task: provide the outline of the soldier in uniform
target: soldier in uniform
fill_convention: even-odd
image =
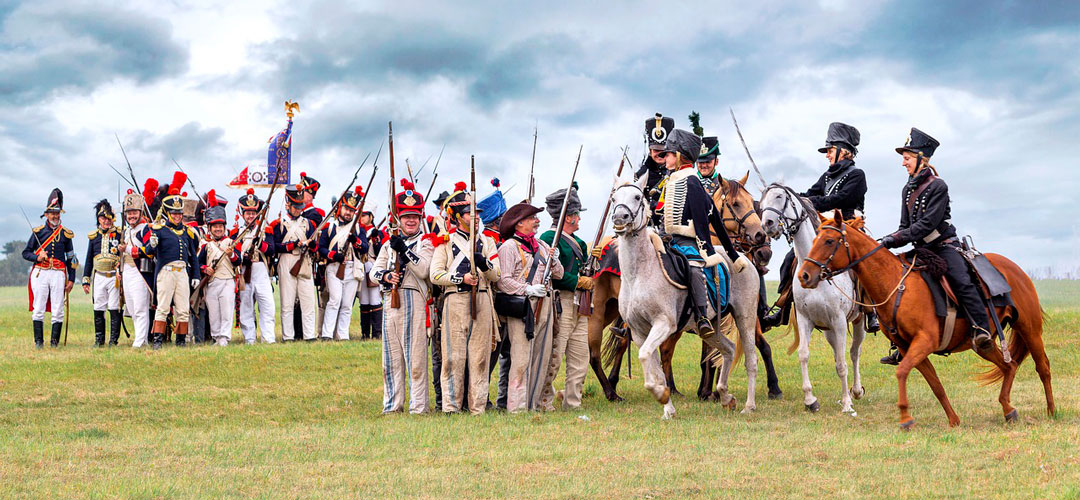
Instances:
[[[714,194],[721,184],[721,178],[717,170],[719,151],[718,138],[714,136],[703,137],[701,151],[697,161],[697,175],[701,183],[710,197]]]
[[[500,279],[495,242],[480,231],[476,232],[475,246],[470,248],[470,227],[478,227],[480,218],[471,212],[471,199],[464,182],[459,182],[446,202],[447,211],[457,225],[453,232],[435,240],[436,247],[432,259],[430,278],[432,283],[443,287],[444,301],[442,324],[442,355],[441,376],[443,412],[457,412],[462,410],[466,369],[469,377],[469,395],[467,406],[471,413],[480,414],[485,411],[488,398],[488,362],[496,326],[491,296],[493,284]],[[471,291],[475,291],[475,310],[470,299]],[[476,274],[470,271],[475,264]]]
[[[488,409],[507,410],[507,400],[510,363],[510,340],[506,328],[506,324],[500,321],[498,325],[500,339],[490,357],[488,374],[490,379],[497,362],[499,369],[496,400],[495,404],[488,403]],[[507,210],[505,199],[501,190],[499,178],[492,178],[491,183],[496,189],[493,193],[478,201],[476,205],[484,223],[484,232],[498,244],[502,245],[502,240],[498,232],[499,223]]]
[[[105,345],[105,311],[109,311],[109,346],[116,345],[119,339],[122,318],[120,310],[120,286],[117,274],[120,259],[119,248],[121,241],[120,231],[115,227],[115,215],[111,205],[106,198],[94,205],[98,227],[88,235],[88,245],[82,281],[82,287],[85,294],[90,294],[93,288],[93,311],[95,334],[95,346],[100,347]]]
[[[554,392],[554,381],[564,358],[566,362],[564,390],[555,397],[561,400],[564,409],[576,409],[580,407],[582,391],[589,360],[588,333],[588,317],[580,314],[578,309],[580,296],[579,291],[592,289],[592,277],[580,275],[589,254],[588,245],[575,234],[580,227],[582,207],[575,184],[567,195],[567,189],[561,189],[547,196],[545,200],[547,212],[553,220],[553,227],[538,238],[547,245],[554,245],[558,220],[564,199],[568,196],[564,225],[556,247],[558,251],[558,259],[564,271],[562,277],[552,281],[559,305],[557,317],[557,333],[554,340],[550,378],[551,382],[542,401],[544,407],[552,406],[551,396]]]
[[[652,194],[663,178],[667,175],[662,154],[665,144],[670,133],[675,127],[674,119],[664,116],[660,113],[656,113],[654,117],[645,120],[645,138],[648,148],[648,154],[635,174],[635,180],[644,175],[648,175],[645,193],[650,194],[654,206],[659,193]]]
[[[543,399],[550,386],[553,375],[550,371],[553,341],[554,311],[553,297],[548,283],[544,283],[544,273],[551,266],[551,278],[557,280],[563,278],[563,268],[558,259],[558,253],[547,244],[536,239],[536,230],[540,220],[535,215],[544,209],[523,202],[509,208],[500,221],[500,235],[503,241],[499,248],[499,273],[498,288],[500,293],[525,297],[530,307],[524,318],[504,316],[510,340],[511,362],[509,378],[507,409],[511,412],[546,409]],[[536,308],[540,309],[539,315],[534,315]]]
[[[432,384],[435,397],[435,408],[442,409],[441,370],[442,363],[441,352],[442,298],[442,287],[433,284],[431,288],[432,322],[433,326],[431,338]],[[428,215],[429,228],[430,232],[440,237],[446,237],[449,233],[447,221],[444,216],[445,212],[444,203],[451,195],[445,190],[438,194],[432,203],[436,208],[434,215]]]
[[[379,251],[381,250],[383,237],[382,232],[374,226],[374,216],[372,211],[364,211],[360,216],[360,226],[368,241],[368,249],[361,258],[363,269],[357,288],[357,296],[360,302],[361,332],[361,339],[376,339],[382,337],[382,301],[380,287],[370,274]],[[361,190],[361,197],[366,196]]]
[[[51,311],[51,332],[50,343],[51,347],[58,347],[65,315],[65,303],[67,295],[74,283],[77,262],[72,240],[74,233],[62,225],[60,214],[64,213],[62,192],[55,187],[50,194],[47,205],[42,217],[46,218],[46,223],[33,229],[27,244],[22,253],[24,259],[34,264],[29,277],[29,299],[32,315],[34,340],[36,348],[42,348],[44,343],[44,314]]]
[[[721,262],[722,258],[713,247],[710,235],[710,226],[732,262],[732,271],[738,273],[749,264],[748,258],[738,254],[730,240],[719,214],[699,179],[693,166],[701,150],[701,138],[685,130],[675,129],[669,133],[664,147],[663,156],[668,173],[657,209],[662,211],[664,231],[671,239],[671,248],[688,258],[691,267],[701,269],[700,275],[691,271],[688,286],[691,292],[698,334],[704,339],[716,333],[707,315],[708,305],[707,281],[714,281],[715,266]]]
[[[827,170],[809,190],[801,194],[809,199],[817,212],[830,212],[838,208],[845,219],[850,219],[862,212],[867,185],[864,172],[855,166],[854,160],[860,140],[860,133],[855,127],[839,122],[832,122],[829,127],[825,145],[817,150],[825,155],[829,165]],[[774,312],[761,319],[761,325],[764,332],[775,326],[787,324],[790,316],[792,299],[791,288],[796,268],[794,249],[787,254],[780,268],[780,284],[778,290],[779,295],[773,307]],[[867,331],[873,332],[878,330],[876,316],[868,312],[867,323]]]
[[[313,261],[313,279],[316,292],[316,322],[315,327],[316,335],[322,328],[323,315],[325,305],[329,299],[324,279],[326,262],[317,251],[317,247],[313,245],[311,257]],[[299,186],[303,195],[304,205],[302,213],[303,217],[311,219],[317,228],[327,216],[325,210],[315,207],[313,201],[321,185],[317,180],[309,176],[305,172],[301,172]],[[294,314],[294,329],[302,329],[301,314]],[[299,302],[294,308],[299,311]]]
[[[346,193],[339,206],[334,223],[328,224],[320,236],[318,251],[322,258],[329,263],[325,268],[325,280],[328,297],[321,332],[321,340],[350,340],[349,330],[352,314],[352,305],[356,297],[359,279],[366,279],[363,258],[369,250],[366,231],[355,222],[357,209],[362,198],[362,189],[358,185],[354,191]],[[344,269],[342,279],[338,279],[337,274],[342,265]]]
[[[151,336],[152,349],[160,349],[163,342],[167,319],[171,309],[175,322],[176,344],[184,347],[189,329],[191,289],[197,285],[201,275],[197,259],[198,237],[194,229],[183,224],[183,211],[184,205],[180,190],[186,180],[184,173],[176,172],[169,188],[169,195],[163,199],[161,205],[167,215],[166,222],[156,224],[144,230],[149,234],[144,238],[148,245],[138,247],[139,256],[153,255],[156,259],[155,274],[157,305]]]
[[[307,341],[316,341],[316,329],[317,300],[313,276],[312,249],[309,245],[315,235],[316,225],[312,220],[302,215],[305,206],[303,189],[299,186],[287,186],[286,191],[287,204],[285,215],[271,223],[269,232],[273,235],[273,244],[278,256],[278,278],[281,291],[283,342],[295,341],[296,327],[293,318],[296,310],[288,305],[299,301],[300,307],[302,338]],[[296,276],[291,275],[291,269],[298,260],[302,261]]]
[[[209,205],[203,213],[207,231],[198,257],[203,274],[210,277],[203,294],[208,314],[210,336],[217,345],[226,346],[231,339],[236,301],[236,267],[240,261],[239,249],[228,235],[226,229],[226,210],[224,204],[220,204],[213,189],[207,195]]]
[[[240,328],[246,344],[254,344],[256,340],[256,326],[261,333],[261,338],[264,343],[271,344],[275,342],[275,307],[269,269],[274,256],[273,235],[272,228],[267,224],[265,227],[251,227],[239,241],[240,228],[234,228],[229,235],[238,246],[241,257],[241,277],[239,315]],[[238,203],[245,225],[250,226],[257,223],[257,217],[266,202],[256,196],[253,188],[249,188],[245,196],[241,197]],[[255,309],[256,304],[259,308],[257,325]]]
[[[946,277],[971,326],[974,347],[981,350],[992,347],[989,318],[981,296],[972,278],[966,262],[960,252],[956,229],[951,222],[951,211],[948,187],[944,180],[936,176],[936,170],[928,162],[940,144],[937,140],[913,127],[904,146],[896,148],[909,175],[909,179],[902,191],[902,206],[899,229],[881,239],[881,244],[886,248],[896,248],[912,243],[915,248],[926,248],[941,257],[948,265]],[[887,364],[899,364],[900,358],[898,351],[892,356],[888,356],[881,361]]]
[[[410,397],[409,412],[416,414],[428,412],[428,340],[432,332],[429,305],[430,287],[429,278],[431,261],[434,250],[432,236],[426,237],[422,229],[424,200],[422,195],[416,192],[412,182],[402,178],[403,191],[396,194],[395,200],[400,226],[400,234],[392,234],[379,253],[371,274],[382,287],[384,305],[391,301],[390,294],[395,285],[399,296],[399,308],[386,307],[383,317],[382,358],[384,386],[383,413],[403,411],[407,378]]]
[[[154,263],[153,258],[139,255],[138,248],[147,243],[139,239],[140,234],[149,237],[148,224],[145,214],[149,205],[147,197],[153,202],[156,181],[150,178],[147,182],[148,188],[143,195],[129,190],[124,199],[123,212],[125,226],[119,251],[122,256],[120,267],[123,295],[126,310],[131,317],[135,333],[132,347],[139,348],[146,344],[151,328],[151,318],[154,312],[152,301],[154,283],[153,278]]]

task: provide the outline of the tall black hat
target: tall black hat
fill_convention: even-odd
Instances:
[[[226,207],[227,201],[223,202],[224,198],[218,196],[214,190],[210,190],[206,195],[207,201],[207,206],[202,214],[206,225],[218,223],[226,224]]]
[[[357,210],[364,196],[362,186],[356,185],[353,191],[346,192],[343,196],[344,198],[341,202],[341,207],[348,207],[354,210]]]
[[[63,196],[62,191],[58,188],[54,188],[50,193],[45,210],[42,216],[46,213],[64,213],[63,206]]]
[[[444,201],[444,207],[447,212],[452,215],[462,215],[468,213],[471,209],[471,196],[468,190],[465,182],[457,182],[454,187],[455,191]],[[478,207],[476,212],[481,214],[482,210]]]
[[[904,146],[894,149],[899,153],[906,151],[922,155],[928,158],[932,156],[940,144],[937,140],[916,128],[912,127],[910,133]]]
[[[699,155],[697,160],[698,162],[711,161],[720,155],[718,142],[718,138],[714,136],[703,137]]]
[[[286,197],[289,203],[293,205],[302,205],[305,203],[304,198],[304,192],[305,188],[301,185],[288,185],[285,190]]]
[[[98,202],[94,206],[96,217],[106,217],[110,219],[115,219],[115,214],[111,205],[107,199],[103,199]]]
[[[829,147],[836,147],[845,149],[857,155],[857,147],[860,142],[860,133],[855,127],[839,122],[834,122],[829,125],[826,141],[826,145],[817,150],[821,153],[826,153]]]
[[[439,209],[441,211],[445,209],[444,205],[446,200],[450,197],[450,193],[444,190],[437,195],[431,202],[436,205]]]
[[[238,205],[241,211],[245,211],[250,210],[257,211],[261,209],[264,202],[256,196],[254,188],[248,188],[246,194],[238,199]]]
[[[663,150],[667,152],[680,154],[684,158],[691,164],[697,161],[701,151],[702,139],[697,135],[685,130],[679,129],[673,129],[668,135]]]
[[[299,186],[301,190],[311,191],[312,196],[316,195],[318,190],[322,185],[315,179],[307,175],[306,172],[301,172]]]
[[[675,127],[674,119],[669,117],[665,117],[660,113],[656,113],[654,118],[647,119],[645,122],[645,133],[650,149],[662,149],[670,133]]]
[[[184,212],[184,195],[181,191],[188,177],[182,172],[178,171],[174,173],[172,182],[168,185],[167,194],[163,199],[161,203],[162,207],[168,212]]]
[[[553,219],[553,224],[557,222],[567,190],[563,188],[548,195],[545,199],[545,208],[547,212]],[[578,187],[577,182],[574,182],[571,188],[566,210],[567,215],[577,214],[586,209],[581,206],[581,202],[578,193]]]

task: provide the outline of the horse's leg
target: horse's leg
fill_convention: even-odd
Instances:
[[[706,402],[712,394],[712,384],[715,371],[708,361],[711,348],[703,340],[701,343],[701,353],[699,362],[701,370],[701,376],[697,393],[699,399]]]
[[[1017,420],[1018,416],[1016,409],[1012,406],[1010,400],[1011,390],[1015,377],[1018,366],[1013,363],[1005,363],[1000,349],[996,347],[983,350],[973,349],[979,356],[994,364],[1003,375],[1002,385],[999,394],[999,402],[1002,407],[1003,413],[1007,422],[1012,422]]]
[[[670,397],[670,391],[665,382],[665,376],[661,363],[658,348],[671,334],[674,329],[664,318],[653,318],[653,323],[646,338],[640,343],[638,356],[642,367],[645,388],[664,406],[663,419],[671,419],[675,414],[675,409]],[[635,333],[635,342],[639,338],[639,334]]]
[[[1047,404],[1047,415],[1053,417],[1055,413],[1055,406],[1051,382],[1051,374],[1049,362],[1041,335],[1041,324],[1036,331],[1032,332],[1026,329],[1022,330],[1014,327],[1014,335],[1022,335],[1022,340],[1029,351],[1035,364],[1036,370],[1040,377],[1042,383]]]
[[[853,383],[851,387],[851,393],[854,399],[859,399],[865,394],[865,389],[862,384],[861,379],[860,365],[859,363],[861,351],[861,345],[865,338],[865,323],[862,316],[858,316],[852,324],[852,343],[849,351],[854,373]]]
[[[683,396],[676,388],[673,376],[672,363],[676,344],[682,335],[682,331],[671,334],[661,345],[659,349],[660,353],[662,366],[665,374],[666,384],[673,395]]]
[[[756,327],[757,332],[755,338],[756,342],[756,346],[761,357],[767,374],[768,399],[781,399],[783,394],[778,384],[778,379],[773,362],[771,348],[761,331],[760,322]]]
[[[744,362],[747,376],[747,395],[742,413],[746,414],[756,410],[756,378],[758,370],[758,360],[755,341],[757,320],[756,302],[745,307],[736,309],[735,317],[742,346]]]
[[[923,359],[916,367],[920,372],[929,385],[946,413],[951,428],[959,425],[959,419],[952,406],[929,358],[928,357]]]
[[[721,333],[717,332],[706,340],[712,347],[719,350],[723,359],[717,379],[715,390],[716,390],[721,405],[731,410],[736,409],[736,403],[733,396],[728,391],[728,380],[734,361],[735,346],[733,342]]]
[[[913,368],[924,360],[933,351],[936,340],[929,334],[920,331],[916,333],[907,351],[902,353],[903,357],[896,370],[896,375],[898,383],[898,401],[897,405],[900,412],[900,428],[907,431],[916,423],[909,413],[909,404],[906,387],[908,375]]]
[[[835,370],[841,383],[841,399],[839,402],[842,408],[842,413],[854,413],[848,380],[848,371],[845,357],[846,353],[847,327],[848,323],[844,314],[836,311],[833,316],[829,331],[824,333],[827,339],[833,349]]]
[[[623,356],[628,353],[633,332],[627,335],[616,345],[611,368],[608,377],[610,383],[613,390],[617,390],[617,386],[620,380],[620,370],[622,366]],[[625,328],[630,329],[629,325],[624,325]]]
[[[593,315],[588,319],[588,337],[590,358],[589,363],[603,390],[607,401],[623,401],[616,392],[614,386],[604,372],[601,359],[604,329],[618,318],[618,311],[614,301],[609,300],[596,300],[598,306],[594,307]]]
[[[820,409],[820,405],[816,398],[812,393],[812,386],[809,375],[809,347],[810,337],[814,327],[813,322],[805,316],[796,307],[795,312],[797,319],[798,333],[797,331],[799,345],[798,350],[798,355],[802,378],[802,389],[804,393],[804,405],[806,409],[812,412],[816,412]]]

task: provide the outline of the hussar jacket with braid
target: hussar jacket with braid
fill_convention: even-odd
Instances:
[[[716,252],[711,242],[710,225],[732,262],[738,258],[738,254],[728,236],[718,212],[693,168],[685,168],[670,174],[666,180],[659,208],[663,211],[664,231],[669,234],[697,240],[698,245],[705,253],[706,257],[713,256]]]

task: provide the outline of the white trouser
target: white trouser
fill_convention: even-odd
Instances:
[[[293,322],[294,304],[299,297],[302,320],[302,335],[305,340],[316,338],[315,328],[317,309],[317,301],[313,278],[309,275],[305,278],[294,277],[290,274],[290,270],[298,257],[291,254],[282,254],[279,260],[278,272],[280,291],[282,334],[283,340],[294,340],[295,334]]]
[[[221,339],[230,340],[234,321],[235,293],[235,284],[234,280],[214,278],[206,287],[205,301],[209,316],[211,337],[216,340]]]
[[[116,276],[107,276],[103,273],[93,272],[93,311],[119,310],[119,290],[116,285]]]
[[[66,271],[58,269],[43,269],[35,268],[31,270],[30,286],[34,293],[33,310],[32,317],[33,321],[43,321],[45,316],[46,304],[49,303],[52,323],[61,323],[64,319],[64,312],[65,288],[67,280]]]
[[[150,315],[149,310],[151,297],[150,288],[136,267],[132,264],[126,264],[123,270],[122,277],[125,301],[125,307],[132,319],[135,333],[133,347],[140,347],[147,343],[147,334],[150,324]]]
[[[264,343],[275,343],[275,309],[272,286],[267,267],[264,262],[256,262],[251,265],[251,280],[240,293],[240,328],[246,343],[251,344],[256,342],[255,306],[256,301],[259,309],[258,328],[261,332],[261,337]]]
[[[335,338],[339,340],[349,340],[349,329],[352,313],[352,305],[357,293],[358,281],[353,272],[354,259],[347,259],[345,265],[344,280],[339,280],[336,275],[341,263],[331,263],[326,266],[326,273],[325,280],[328,297],[324,312],[321,337],[326,338]]]
[[[364,263],[365,270],[364,275],[364,279],[361,279],[357,289],[357,296],[361,305],[378,305],[382,304],[382,300],[381,291],[379,286],[369,286],[367,278],[373,267],[374,263],[370,261]]]

